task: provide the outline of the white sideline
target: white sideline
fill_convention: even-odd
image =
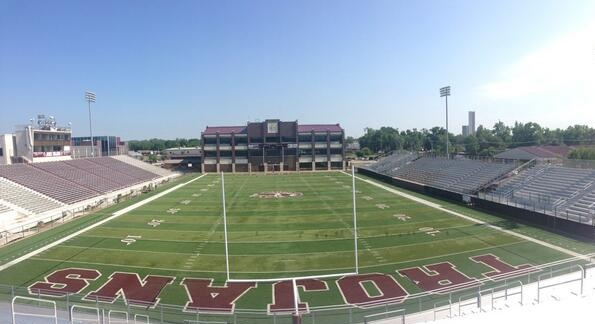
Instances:
[[[558,251],[584,260],[589,261],[589,257],[572,251],[531,237],[502,228],[457,212],[450,210],[439,205],[426,200],[400,191],[367,179],[361,178],[356,176],[356,179],[363,181],[390,192],[425,205],[448,213],[475,223],[484,225],[487,227],[504,232],[508,234]],[[352,175],[342,171],[340,172],[350,177]]]
[[[10,267],[36,255],[77,236],[85,232],[112,220],[126,213],[144,205],[176,190],[207,175],[206,173],[191,180],[173,187],[146,199],[118,211],[114,213],[109,217],[69,235],[62,238],[40,248],[4,264],[0,266],[0,272]]]

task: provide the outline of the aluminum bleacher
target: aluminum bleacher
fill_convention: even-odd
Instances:
[[[0,214],[10,211],[11,211],[11,208],[8,207],[0,203]]]
[[[460,193],[474,193],[482,187],[509,172],[513,170],[517,165],[511,164],[464,159],[450,159],[435,157],[407,158],[407,156],[399,155],[392,155],[367,168],[379,173],[422,184],[433,187]]]
[[[386,157],[381,158],[378,162],[369,166],[369,169],[382,174],[388,174],[396,170],[418,158],[418,155],[416,154],[405,152],[407,153],[395,153]]]
[[[129,187],[138,184],[160,178],[160,175],[110,157],[99,157],[86,159],[30,164],[19,164],[0,166],[0,176],[29,189],[65,204],[72,204],[96,197],[111,192]],[[23,208],[36,213],[46,210],[51,206],[44,201],[34,202],[40,207],[33,207],[22,200],[18,205],[24,204],[28,206]],[[10,197],[14,200],[18,198],[14,196]]]
[[[0,177],[0,200],[2,200],[26,210],[34,214],[41,213],[64,206],[61,203],[14,183],[13,183],[6,179]]]
[[[94,197],[101,193],[84,186],[82,186],[41,169],[37,168],[30,164],[14,164],[8,165],[0,166],[0,176],[8,179],[14,182],[64,203],[70,204]]]
[[[150,164],[136,159],[126,155],[119,155],[111,157],[113,158],[126,163],[142,169],[149,172],[157,174],[161,176],[170,176],[174,174],[174,173],[170,171],[160,167],[154,166]]]
[[[99,165],[107,167],[118,172],[119,173],[123,173],[133,178],[137,179],[137,181],[147,181],[161,177],[158,174],[151,172],[145,170],[121,161],[110,157],[98,157],[100,158],[86,159],[89,161]]]
[[[486,198],[508,204],[513,204],[522,208],[534,210],[540,210],[556,216],[583,223],[592,223],[595,215],[595,169],[582,169],[543,164],[526,170],[515,176],[502,182],[496,187],[485,193]]]
[[[104,193],[119,189],[126,186],[120,183],[112,181],[104,177],[99,176],[86,170],[75,167],[66,162],[48,162],[46,163],[41,163],[35,164],[36,168],[41,169],[57,176],[98,192]],[[104,173],[109,176],[109,172]]]

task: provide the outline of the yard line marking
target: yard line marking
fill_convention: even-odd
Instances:
[[[527,242],[521,241],[518,242],[503,244],[490,247],[468,250],[461,252],[450,253],[441,255],[414,259],[409,259],[397,262],[392,262],[381,264],[377,263],[373,265],[362,266],[359,268],[373,268],[385,266],[389,266],[431,259],[438,259],[444,257],[452,256],[460,254],[477,252],[479,251],[505,247]],[[150,269],[179,272],[180,268],[170,268],[154,267],[123,264],[117,264],[97,262],[80,261],[59,259],[34,257],[33,260],[56,262],[64,263],[83,264],[105,266]],[[233,271],[236,273],[246,273],[253,274],[268,273],[266,274],[275,273],[288,273],[295,272],[295,270],[289,270],[285,271],[271,271],[267,272],[255,271]],[[306,270],[299,270],[303,272],[317,272],[353,269],[350,267],[348,268],[316,269]],[[573,258],[570,258],[536,266],[542,266],[566,262]],[[193,270],[189,272],[210,273],[215,273],[215,270]]]
[[[534,238],[499,227],[463,214],[445,208],[440,205],[412,195],[403,192],[376,182],[356,176],[355,178],[362,181],[380,188],[392,193],[428,206],[448,213],[475,223],[485,225],[485,226],[508,234],[549,248],[584,260],[589,261],[588,257],[584,255],[553,244],[548,243]],[[343,171],[340,172],[350,177],[351,175]]]
[[[108,222],[116,218],[133,210],[168,194],[207,175],[208,174],[204,174],[182,184],[179,184],[162,192],[120,210],[114,213],[109,217],[102,220],[78,231],[46,245],[32,252],[26,254],[20,257],[2,265],[0,265],[0,272],[31,257],[39,253],[47,250],[81,234]]]

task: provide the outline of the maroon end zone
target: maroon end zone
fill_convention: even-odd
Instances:
[[[135,306],[154,307],[160,302],[160,295],[166,287],[175,281],[175,277],[166,276],[148,275],[142,279],[138,273],[113,272],[101,287],[87,294],[83,299],[96,302],[111,303],[121,297],[125,303]],[[380,273],[369,273],[338,278],[335,283],[346,304],[363,308],[387,304],[397,304],[402,302],[410,295],[392,275]],[[233,313],[238,300],[251,290],[257,287],[257,283],[248,283],[229,282],[223,286],[213,286],[214,278],[183,278],[180,283],[186,290],[187,300],[184,310],[190,312]],[[463,289],[481,285],[483,281],[466,275],[450,262],[443,262],[434,264],[397,270],[397,274],[415,284],[420,290],[433,294],[444,294]],[[29,294],[37,296],[41,295],[58,298],[71,294],[80,294],[93,282],[98,280],[103,275],[96,269],[67,268],[55,271],[44,278],[28,287]],[[487,269],[482,274],[484,280],[496,281],[515,277],[539,270],[539,268],[529,264],[513,265],[505,262],[492,253],[468,257],[473,264]],[[295,299],[292,281],[281,281],[272,284],[272,296],[266,307],[270,314],[295,312]],[[297,289],[306,292],[329,291],[328,283],[318,279],[296,280]],[[300,313],[309,312],[309,306],[307,302],[299,300],[298,309]],[[369,292],[364,283],[369,283],[375,286],[375,292]]]
[[[184,310],[190,312],[195,312],[200,311],[218,313],[233,313],[236,301],[251,289],[257,287],[257,283],[232,283],[228,282],[225,286],[212,286],[214,279],[206,279],[184,278],[180,284],[185,287],[189,300],[186,304]]]
[[[88,294],[84,299],[92,301],[99,301],[109,303],[113,303],[118,297],[122,297],[129,305],[148,307],[155,307],[159,300],[158,296],[163,289],[174,281],[175,277],[148,275],[142,280],[138,274],[134,273],[115,272],[110,276],[108,281],[103,286],[97,290]]]

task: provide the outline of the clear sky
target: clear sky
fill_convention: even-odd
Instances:
[[[62,125],[72,121],[75,135],[88,135],[88,113],[83,97],[87,88],[97,93],[97,103],[93,105],[94,134],[120,135],[123,139],[198,137],[206,125],[242,125],[251,120],[277,118],[305,123],[341,123],[348,135],[359,136],[365,127],[427,128],[444,124],[444,103],[437,90],[442,86],[452,85],[452,95],[449,99],[452,132],[459,133],[469,109],[477,112],[477,123],[491,127],[498,119],[508,123],[534,121],[553,128],[576,124],[595,126],[595,1],[517,1],[422,1],[331,0],[298,1],[258,0],[132,1],[59,1],[0,0],[0,133],[12,132],[16,124],[24,124],[38,113],[53,114]]]

